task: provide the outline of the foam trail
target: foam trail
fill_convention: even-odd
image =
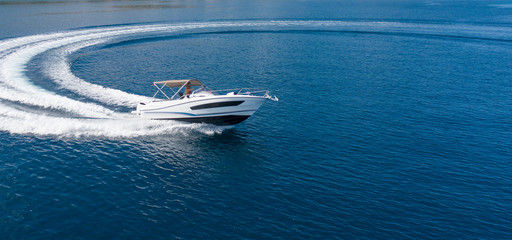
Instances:
[[[132,94],[88,82],[72,74],[68,58],[71,54],[81,49],[121,38],[125,39],[146,34],[174,33],[193,30],[197,32],[220,29],[227,30],[268,29],[329,30],[355,32],[396,34],[416,36],[423,35],[472,38],[486,40],[512,41],[512,28],[505,26],[489,26],[474,24],[414,23],[406,22],[333,21],[332,21],[242,21],[238,22],[219,22],[139,25],[133,26],[104,27],[36,35],[17,38],[0,40],[0,131],[21,134],[34,134],[77,137],[83,136],[130,137],[138,136],[181,133],[185,131],[196,130],[206,134],[221,132],[225,129],[199,124],[186,124],[170,121],[155,121],[139,119],[125,113],[114,112],[103,105],[75,100],[55,93],[36,85],[26,74],[28,63],[38,55],[45,54],[52,57],[43,67],[43,72],[58,85],[77,94],[104,104],[130,107],[141,101],[148,101],[147,97]],[[71,113],[57,116],[47,114],[36,107],[54,109]],[[6,105],[9,101],[31,106],[23,109],[32,109],[35,105],[36,111],[18,109]],[[65,117],[70,115],[82,118]],[[107,119],[90,119],[92,118],[109,118]]]
[[[222,132],[226,128],[209,126],[204,124],[189,124],[170,121],[159,121],[136,118],[100,119],[67,118],[63,117],[56,117],[25,112],[1,105],[0,106],[0,131],[6,131],[11,133],[20,134],[51,135],[65,137],[73,137],[96,136],[117,138],[122,137],[136,137],[141,136],[186,133],[194,130],[209,135]]]
[[[60,110],[71,110],[74,114],[86,117],[97,118],[109,118],[114,117],[118,114],[108,109],[98,105],[90,103],[81,102],[56,95],[36,93],[42,95],[35,95],[14,91],[11,89],[0,87],[0,94],[2,99],[45,108],[50,108]],[[58,103],[62,98],[67,103]]]
[[[48,108],[52,108],[69,111],[76,114],[92,117],[109,117],[115,114],[114,112],[101,106],[90,103],[85,103],[70,99],[66,97],[60,96],[34,85],[25,74],[26,64],[35,56],[47,50],[59,45],[62,40],[44,41],[38,43],[25,45],[16,49],[11,47],[8,54],[6,54],[1,58],[0,65],[0,79],[5,87],[0,88],[1,98],[11,101],[15,101],[36,106]]]
[[[72,91],[83,96],[105,103],[112,105],[115,105],[131,107],[135,106],[138,102],[148,102],[151,98],[143,96],[127,93],[120,90],[109,88],[99,85],[90,83],[73,75],[70,68],[67,58],[68,55],[83,48],[105,42],[105,40],[98,40],[96,41],[90,41],[85,43],[72,45],[59,50],[52,60],[45,69],[46,74],[52,79],[61,87]]]
[[[42,35],[32,38],[22,39],[19,44],[14,40],[4,41],[0,46],[2,53],[2,61],[0,61],[0,80],[5,87],[0,89],[1,92],[7,92],[1,96],[7,100],[20,102],[31,105],[68,111],[85,116],[100,117],[108,117],[115,114],[113,112],[101,106],[90,103],[84,103],[73,100],[66,97],[56,95],[32,84],[26,75],[24,74],[26,65],[33,57],[46,51],[63,46],[78,42],[94,39],[99,39],[106,38],[111,36],[132,34],[136,32],[142,32],[159,30],[169,28],[169,26],[158,26],[150,29],[140,29],[127,27],[117,28],[113,30],[85,30],[63,34],[61,33]],[[90,90],[85,93],[95,92],[95,96],[107,95],[118,96],[118,99],[128,96],[133,99],[130,103],[148,99],[141,96],[137,97],[120,91],[106,88],[100,88],[96,85],[90,84],[85,84]],[[8,93],[7,88],[18,90],[14,94]],[[74,83],[74,90],[78,89]]]

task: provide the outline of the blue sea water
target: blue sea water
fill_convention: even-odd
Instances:
[[[0,239],[511,239],[512,232],[512,1],[402,1],[396,0],[366,1],[233,1],[21,1],[0,1]],[[153,94],[152,81],[195,77],[215,89],[250,87],[269,89],[280,98],[279,102],[268,101],[248,120],[233,127],[218,127],[202,124],[142,120],[129,116],[137,102]]]

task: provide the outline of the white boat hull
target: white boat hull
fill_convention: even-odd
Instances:
[[[241,95],[211,95],[213,96],[195,97],[186,97],[182,99],[174,100],[167,100],[155,101],[148,103],[139,103],[137,109],[134,113],[140,115],[142,118],[160,120],[174,120],[190,122],[208,123],[218,125],[231,125],[240,123],[250,117],[264,102],[266,98],[261,96]]]

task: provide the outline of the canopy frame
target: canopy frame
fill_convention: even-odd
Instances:
[[[157,91],[153,96],[154,99],[159,92],[160,92],[169,100],[174,99],[174,98],[189,82],[191,86],[203,86],[203,85],[199,80],[195,79],[184,79],[180,80],[170,80],[153,82],[153,84],[157,89]],[[170,97],[168,97],[163,90],[165,86],[169,87],[174,94]],[[177,87],[181,87],[176,91],[175,91],[172,89]],[[161,87],[159,87],[159,84],[161,84]]]

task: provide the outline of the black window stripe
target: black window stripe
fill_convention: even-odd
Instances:
[[[192,110],[197,110],[202,109],[213,108],[222,107],[235,106],[239,105],[245,101],[226,101],[224,102],[220,102],[204,104],[191,107],[189,108]]]

